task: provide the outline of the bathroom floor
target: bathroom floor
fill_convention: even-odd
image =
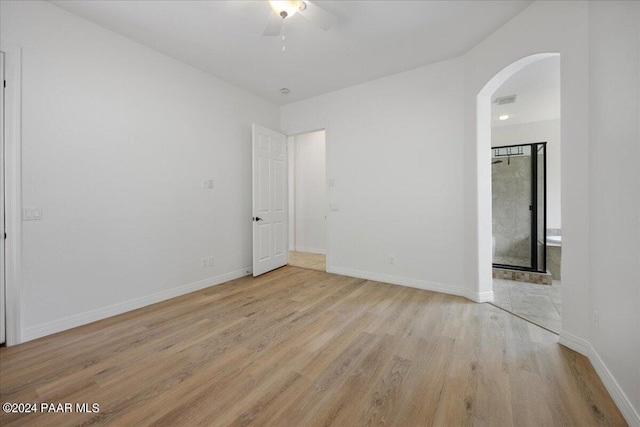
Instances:
[[[493,304],[559,334],[561,327],[562,304],[561,301],[561,282],[554,280],[552,285],[542,285],[494,278],[493,282],[494,300]]]

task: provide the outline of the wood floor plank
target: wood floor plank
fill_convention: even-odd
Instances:
[[[557,344],[557,336],[487,304],[475,304],[463,298],[288,266],[256,278],[245,277],[17,346],[0,349],[0,398],[3,402],[100,403],[99,413],[0,413],[0,426],[134,425],[203,426],[357,426],[374,425],[405,426],[449,426],[466,425],[513,426],[566,425],[579,426],[622,426],[627,425],[587,358]]]

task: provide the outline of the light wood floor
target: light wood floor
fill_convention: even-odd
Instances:
[[[56,426],[80,424],[193,426],[197,425],[342,426],[382,425],[393,426],[447,426],[470,425],[497,426],[553,426],[626,425],[587,359],[557,344],[557,336],[488,304],[479,304],[457,297],[286,266],[258,278],[244,278],[18,346],[0,349],[0,402],[99,402],[99,414],[0,414],[0,425]]]
[[[289,265],[297,267],[312,269],[322,271],[326,271],[326,256],[322,254],[309,253],[296,251],[289,251]]]

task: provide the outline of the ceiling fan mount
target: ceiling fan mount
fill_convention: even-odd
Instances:
[[[299,10],[306,10],[306,3],[303,1],[286,1],[268,0],[269,5],[275,14],[279,16],[283,19],[291,16]]]
[[[265,36],[276,36],[280,35],[281,30],[284,20],[289,18],[295,14],[298,13],[321,29],[325,31],[332,27],[336,21],[336,17],[323,9],[317,6],[313,2],[306,0],[305,1],[299,0],[267,0],[270,7],[273,12],[269,16],[264,33]]]

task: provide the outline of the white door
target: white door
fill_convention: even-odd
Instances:
[[[286,136],[253,123],[252,132],[253,207],[253,276],[257,276],[288,264],[288,201]]]
[[[4,53],[0,52],[0,344],[5,342],[6,338],[5,332],[6,324],[5,281],[5,240],[4,235],[5,231],[4,218],[5,197],[4,178]]]

